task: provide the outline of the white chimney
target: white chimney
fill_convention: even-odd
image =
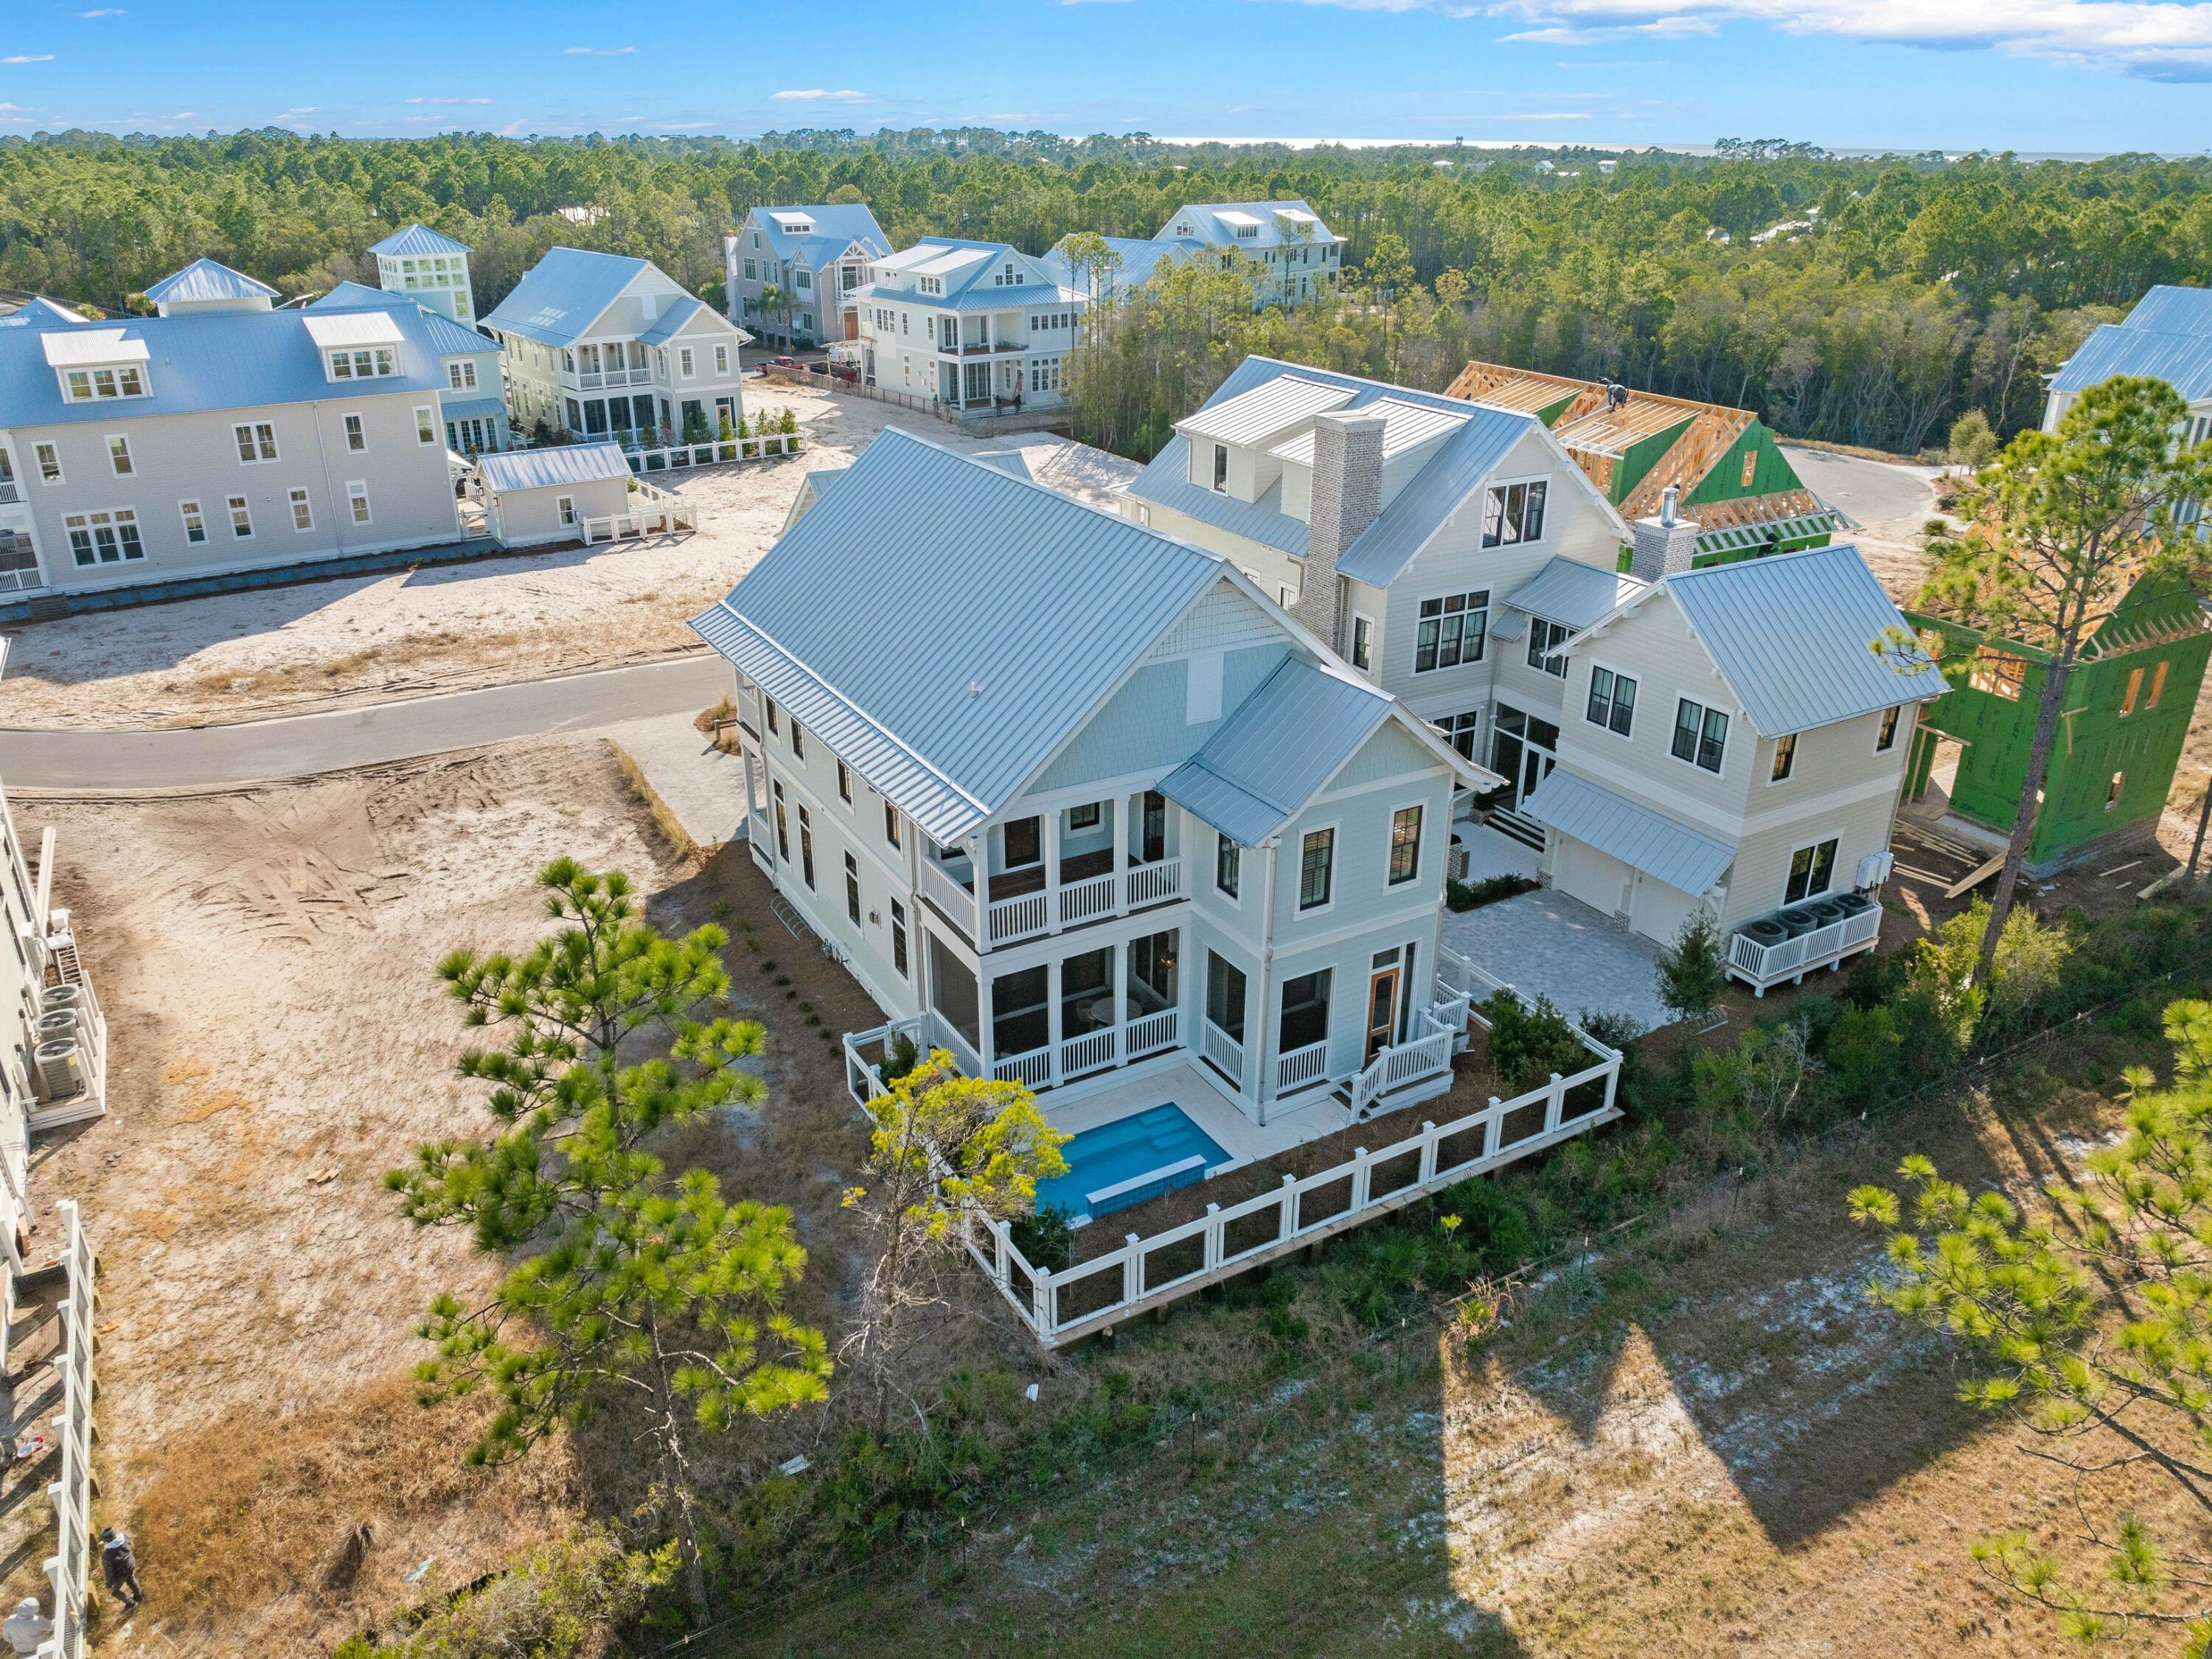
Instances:
[[[1293,616],[1341,655],[1346,619],[1336,562],[1379,514],[1385,420],[1379,415],[1362,410],[1323,412],[1316,418],[1313,469],[1308,521],[1308,545]]]
[[[1697,522],[1679,516],[1680,487],[1670,484],[1662,490],[1659,514],[1638,520],[1632,526],[1632,548],[1629,574],[1648,583],[1691,569],[1699,527]]]

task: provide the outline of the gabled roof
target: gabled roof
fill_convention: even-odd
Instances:
[[[1146,239],[1106,237],[1101,239],[1121,262],[1103,283],[1109,292],[1125,293],[1151,280],[1164,262],[1170,264],[1203,249],[1206,245],[1194,238]],[[1088,271],[1079,273],[1066,254],[1067,239],[1064,238],[1038,262],[1058,283],[1074,290],[1087,292],[1093,276]]]
[[[2080,392],[2118,374],[2145,376],[2165,380],[2185,399],[2193,403],[2212,396],[2212,334],[2172,331],[2141,328],[2130,325],[2106,325],[2096,328],[2050,382],[2053,392]]]
[[[963,841],[1009,801],[1195,598],[1227,573],[1218,557],[893,428],[878,438],[721,602],[692,620],[695,629],[941,845]]]
[[[1033,258],[1006,243],[925,236],[910,247],[872,262],[879,270],[939,278],[944,294],[925,294],[883,283],[872,283],[844,297],[884,299],[940,310],[966,311],[1012,308],[1045,303],[1082,302],[1087,296],[1078,289],[1065,286],[1048,260]],[[1001,285],[989,279],[1009,260],[1018,265],[1024,280],[1016,285]]]
[[[1467,411],[1446,410],[1387,397],[1364,407],[1360,412],[1383,417],[1382,454],[1386,460],[1419,447],[1452,430],[1471,416]],[[1308,466],[1313,465],[1316,438],[1310,428],[1269,451],[1278,459]]]
[[[1352,389],[1286,373],[1264,380],[1248,391],[1230,397],[1210,399],[1199,410],[1176,424],[1183,434],[1228,444],[1249,445],[1319,414],[1339,410],[1353,400]]]
[[[465,244],[415,222],[371,246],[370,254],[396,257],[467,255],[473,251]]]
[[[1560,767],[1547,775],[1522,805],[1528,816],[1692,896],[1703,895],[1724,874],[1735,855],[1727,844],[1681,824],[1656,811]]]
[[[421,304],[412,296],[345,281],[302,308],[309,312],[370,307],[419,312],[422,327],[434,349],[442,356],[500,352],[501,343]]]
[[[202,258],[145,289],[146,297],[158,305],[237,300],[274,299],[279,290],[210,258]]]
[[[1160,781],[1160,792],[1232,840],[1249,847],[1261,844],[1293,817],[1389,716],[1392,698],[1357,676],[1293,658],[1280,664],[1268,679],[1223,722],[1197,753]]]
[[[476,464],[483,488],[493,493],[570,485],[634,476],[621,447],[611,442],[545,448],[488,453],[479,457]]]
[[[672,302],[650,327],[636,337],[641,343],[665,343],[702,312],[715,315],[704,303],[695,297],[688,296]]]
[[[828,204],[788,207],[755,207],[747,216],[744,231],[759,231],[767,249],[781,260],[797,260],[816,270],[835,259],[856,242],[871,256],[886,256],[891,250],[871,209],[866,204]],[[786,228],[778,216],[803,216],[811,229]]]
[[[2130,313],[2123,325],[2127,328],[2212,336],[2212,288],[2157,285],[2149,289]]]
[[[15,428],[295,404],[342,396],[349,398],[443,391],[448,380],[416,307],[377,313],[397,321],[398,374],[344,383],[343,392],[328,380],[325,355],[309,331],[310,320],[342,313],[277,310],[217,311],[92,325],[87,334],[120,336],[108,349],[145,358],[149,396],[122,404],[111,402],[68,403],[44,352],[46,340],[77,332],[74,326],[0,328],[0,410]]]
[[[1169,239],[1182,224],[1190,224],[1194,238],[1218,246],[1269,248],[1303,240],[1318,246],[1338,240],[1303,198],[1273,201],[1183,204],[1163,226],[1159,236]],[[1278,221],[1309,227],[1310,234],[1304,238],[1284,234]],[[1241,238],[1233,234],[1237,226],[1257,226],[1257,235]]]
[[[1601,634],[1616,619],[1664,592],[1673,599],[1760,735],[1771,738],[1858,717],[1891,706],[1941,696],[1948,687],[1934,663],[1915,646],[1903,664],[1873,648],[1892,629],[1910,632],[1905,617],[1878,583],[1854,544],[1840,544],[1672,574],[1640,590],[1564,648],[1572,653]]]
[[[88,325],[89,320],[79,313],[43,295],[36,295],[21,304],[20,307],[0,315],[0,326],[26,329]]]
[[[580,338],[638,276],[656,267],[645,259],[558,246],[550,249],[492,313],[483,319],[485,325],[550,345],[569,345]]]
[[[1178,424],[1188,430],[1209,411],[1286,376],[1351,393],[1339,407],[1352,411],[1385,401],[1468,417],[1436,447],[1429,459],[1337,561],[1340,573],[1376,586],[1386,586],[1398,576],[1452,514],[1522,437],[1542,428],[1532,416],[1255,355],[1240,362],[1196,415]],[[1188,443],[1179,435],[1166,445],[1129,488],[1132,495],[1303,558],[1307,547],[1307,525],[1281,510],[1279,485],[1273,486],[1253,503],[1188,483]],[[1602,505],[1625,539],[1628,530],[1578,468],[1562,484],[1583,489]]]

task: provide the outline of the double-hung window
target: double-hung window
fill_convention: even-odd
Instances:
[[[851,775],[848,765],[842,759],[836,762],[836,769],[837,789],[840,799],[849,806],[853,801]]]
[[[56,445],[51,442],[38,442],[33,445],[33,457],[43,484],[61,484],[64,481],[64,471]]]
[[[1419,606],[1414,666],[1417,673],[1480,662],[1485,652],[1489,591],[1484,590],[1423,599]]]
[[[1218,891],[1233,900],[1239,896],[1241,877],[1241,845],[1227,836],[1218,835],[1215,878]]]
[[[1547,483],[1541,480],[1487,489],[1484,510],[1482,546],[1491,548],[1540,539],[1543,532]]]
[[[200,502],[196,500],[186,500],[179,503],[186,543],[193,544],[203,544],[208,540],[208,533]]]
[[[1298,901],[1298,908],[1303,911],[1321,908],[1330,902],[1333,889],[1334,828],[1309,831],[1303,836]]]
[[[313,511],[308,490],[304,488],[292,488],[288,492],[289,508],[295,532],[312,532],[314,526]]]
[[[1677,720],[1672,740],[1672,753],[1675,757],[1717,775],[1722,770],[1729,721],[1727,714],[1682,698],[1678,704]]]
[[[1528,666],[1554,677],[1564,678],[1566,673],[1566,658],[1557,650],[1570,636],[1570,630],[1565,627],[1540,617],[1531,617],[1528,626]]]
[[[802,873],[805,884],[811,891],[816,888],[814,854],[810,811],[803,803],[798,808]]]
[[[884,804],[884,835],[887,844],[895,850],[902,846],[900,817],[897,808],[887,800]]]
[[[1387,885],[1396,886],[1416,880],[1419,872],[1419,854],[1423,810],[1419,805],[1398,810],[1394,813],[1389,844]]]
[[[774,781],[772,784],[773,808],[779,854],[786,864],[790,860],[790,845],[785,792],[781,781]]]
[[[1789,733],[1778,738],[1775,741],[1769,782],[1779,782],[1788,780],[1794,772],[1794,760],[1797,742],[1797,733]]]
[[[240,423],[233,428],[240,465],[252,465],[274,462],[279,459],[278,447],[271,424],[265,422]]]
[[[1374,625],[1372,618],[1356,614],[1353,619],[1351,647],[1351,663],[1357,671],[1368,672],[1372,668]]]
[[[433,445],[438,442],[438,433],[432,410],[425,405],[415,408],[415,414],[418,441],[422,445]]]
[[[1875,753],[1886,752],[1894,746],[1901,714],[1901,706],[1891,706],[1882,715],[1875,746]]]
[[[1638,684],[1635,679],[1603,668],[1594,667],[1586,712],[1588,721],[1624,736],[1631,735]]]
[[[346,449],[350,453],[364,453],[367,447],[363,416],[359,414],[347,414],[343,416],[343,427]]]
[[[123,434],[108,436],[107,444],[113,475],[119,477],[131,476],[135,469],[128,436]]]
[[[903,978],[909,976],[907,910],[900,900],[893,898],[889,901],[893,964],[896,972]]]
[[[145,555],[134,510],[116,509],[64,515],[63,521],[76,566],[83,567],[143,559]]]
[[[861,923],[861,902],[858,866],[855,855],[849,851],[843,854],[846,898],[848,920],[857,927]]]
[[[795,718],[791,721],[789,736],[790,748],[794,757],[802,760],[805,757],[803,732],[799,721]]]
[[[477,366],[472,359],[459,359],[448,363],[449,387],[454,391],[473,391],[478,386]]]
[[[1784,903],[1794,903],[1827,891],[1832,883],[1838,842],[1832,837],[1820,843],[1797,849],[1792,855],[1784,895]]]
[[[352,522],[356,525],[369,525],[372,521],[371,507],[367,483],[363,481],[349,481],[347,485],[349,504]]]
[[[1227,446],[1216,444],[1213,447],[1211,488],[1217,492],[1226,492],[1229,453]]]
[[[247,497],[241,495],[233,495],[227,498],[227,506],[235,539],[248,539],[252,538],[253,532]]]

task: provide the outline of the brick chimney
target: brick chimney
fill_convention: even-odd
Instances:
[[[1354,410],[1325,412],[1316,416],[1307,550],[1293,616],[1340,655],[1345,652],[1347,620],[1341,600],[1344,583],[1336,572],[1339,557],[1379,514],[1384,422],[1380,415]]]
[[[1665,576],[1690,570],[1699,527],[1698,522],[1682,518],[1679,514],[1680,487],[1671,484],[1662,490],[1659,514],[1636,520],[1632,526],[1632,547],[1629,574],[1646,582],[1655,582]]]

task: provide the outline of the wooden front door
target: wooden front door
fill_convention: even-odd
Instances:
[[[1400,967],[1394,965],[1372,974],[1369,1000],[1364,1063],[1371,1063],[1382,1049],[1392,1045],[1400,981]]]

